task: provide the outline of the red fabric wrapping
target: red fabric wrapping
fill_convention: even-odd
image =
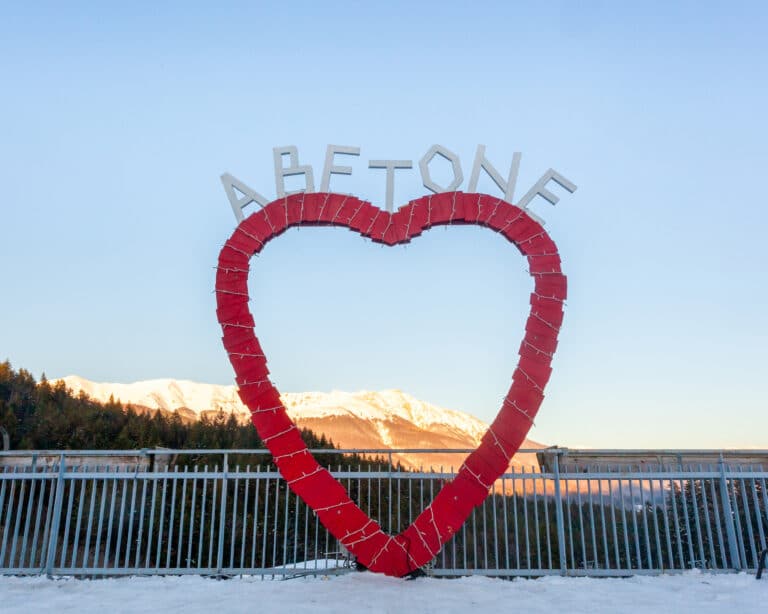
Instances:
[[[323,514],[322,508],[328,508],[344,501],[347,494],[343,486],[326,471],[317,472],[317,478],[310,478],[296,482],[290,487],[301,496],[308,505],[310,505],[319,516]]]
[[[557,247],[547,234],[542,235],[539,235],[529,241],[526,241],[524,248],[524,253],[534,255],[534,254],[545,255],[557,254]]]
[[[317,465],[315,459],[308,451],[301,436],[301,431],[296,429],[287,432],[285,435],[273,438],[270,442],[270,450],[281,471],[293,462],[295,458],[301,457],[299,469],[305,473],[314,469]]]
[[[543,233],[534,237],[534,238],[527,240],[522,247],[522,251],[527,255],[548,255],[557,254],[557,248],[555,244],[547,234]]]
[[[245,268],[223,267],[217,267],[216,278],[217,288],[219,283],[225,283],[229,280],[236,280],[241,283],[243,288],[246,288],[248,279],[249,270],[247,266]]]
[[[555,254],[551,255],[531,255],[527,257],[529,265],[529,269],[531,273],[546,273],[561,272],[561,263],[559,255]]]
[[[247,292],[247,284],[244,283],[242,279],[238,279],[235,275],[217,275],[217,280],[216,284],[219,291],[223,291],[232,293],[241,292]]]
[[[241,252],[234,249],[229,245],[225,244],[219,255],[218,263],[218,267],[226,269],[231,268],[238,269],[247,268],[248,264],[248,257]]]
[[[520,447],[532,425],[532,422],[536,415],[536,412],[532,412],[529,419],[515,410],[511,405],[503,408],[491,426],[497,439],[505,446],[505,449],[515,451]]]
[[[282,199],[274,202],[275,206],[264,209],[266,221],[272,232],[271,236],[272,238],[280,234],[286,229],[288,224],[287,215],[287,203],[286,199]]]
[[[281,474],[286,481],[291,482],[311,474],[315,471],[318,465],[314,458],[309,454],[296,453],[305,447],[299,431],[295,429],[273,438],[270,442],[270,449]]]
[[[526,378],[523,376],[519,378],[515,377],[507,394],[505,408],[518,413],[521,411],[530,416],[539,409],[544,397],[543,392],[535,387],[530,385]]]
[[[236,381],[238,385],[243,385],[249,382],[258,381],[268,377],[269,371],[265,361],[245,360],[238,361],[237,365],[230,359],[236,371]],[[254,408],[249,406],[252,411]]]
[[[326,506],[320,506],[331,509],[319,509],[317,513],[324,525],[336,535],[346,536],[354,530],[360,531],[368,521],[368,517],[360,510],[350,505],[338,506],[339,500],[343,498],[346,493],[342,487],[342,491],[335,500],[330,500]],[[321,495],[321,490],[336,481],[326,471],[326,474],[319,474],[317,479],[301,485],[311,492],[310,496]],[[354,540],[354,537],[344,537],[349,541]]]
[[[251,341],[258,342],[252,330],[247,328],[234,328],[230,330],[228,328],[222,338],[225,348],[230,352],[233,345],[240,344],[244,342]]]
[[[520,356],[538,363],[548,366],[551,362],[551,356],[547,353],[541,350],[536,346],[530,342],[524,339],[521,343],[518,352]]]
[[[499,471],[503,473],[507,471],[510,464],[510,460],[508,451],[513,447],[499,436],[490,428],[481,438],[484,455],[489,459],[492,466],[500,467]]]
[[[238,394],[244,404],[248,406],[251,411],[279,408],[283,407],[280,397],[279,392],[265,375],[258,379],[253,379],[240,383],[238,390]],[[262,358],[260,362],[266,366],[266,360]]]
[[[421,234],[427,227],[429,212],[425,201],[421,199],[416,201],[412,201],[409,207],[410,215],[408,222],[408,235],[412,238]]]
[[[511,205],[504,206],[500,205],[494,209],[488,221],[489,226],[495,230],[500,231],[504,228],[506,228],[517,219],[521,218],[525,214],[518,207]]]
[[[360,205],[349,222],[350,229],[355,230],[364,235],[370,228],[374,219],[380,210],[367,202],[361,201]]]
[[[339,225],[349,226],[353,216],[363,203],[358,198],[350,196],[343,196],[337,214],[335,223]],[[343,195],[335,195],[339,197]]]
[[[526,214],[517,217],[506,224],[501,230],[502,233],[514,242],[519,244],[533,236],[542,232],[542,226],[535,221]]]
[[[533,291],[530,296],[530,306],[535,307],[541,306],[546,308],[552,306],[562,309],[563,307],[563,301],[558,299],[540,295]]]
[[[244,229],[250,234],[256,237],[265,243],[272,237],[273,232],[263,208],[250,216],[241,223]]]
[[[490,221],[499,207],[504,201],[500,199],[481,194],[473,195],[478,200],[478,208],[477,223],[490,226]],[[468,195],[464,198],[467,198],[471,195]]]
[[[548,305],[537,305],[532,307],[531,312],[545,321],[553,327],[559,329],[562,323],[564,316],[564,312],[560,306]]]
[[[303,214],[303,199],[288,198],[286,208],[287,212],[288,225],[298,225],[304,221]]]
[[[477,194],[473,194],[457,193],[456,201],[461,201],[463,218],[466,222],[477,223],[480,212],[480,200]]]
[[[393,222],[392,225],[387,232],[387,238],[391,241],[390,245],[395,245],[398,243],[405,243],[410,240],[412,235],[408,232],[408,227],[403,223],[398,224]]]
[[[280,433],[297,428],[284,409],[280,409],[275,412],[252,412],[252,422],[256,427],[261,439],[269,446],[269,439]],[[268,394],[262,398],[269,399]],[[260,409],[267,409],[265,406]]]
[[[241,399],[252,410],[252,421],[274,457],[278,468],[293,490],[317,513],[322,523],[371,570],[401,576],[421,566],[434,557],[488,493],[488,487],[506,470],[511,456],[524,439],[543,399],[542,391],[550,375],[551,354],[555,351],[567,287],[565,277],[559,274],[559,259],[555,245],[542,228],[512,205],[490,196],[450,193],[415,200],[391,215],[355,198],[334,194],[296,194],[271,204],[247,218],[220,252],[216,283],[217,314],[224,333],[223,341],[235,371]],[[464,221],[501,229],[522,252],[531,255],[528,262],[536,283],[519,360],[509,392],[492,426],[456,476],[442,488],[433,501],[400,536],[388,536],[351,501],[346,491],[308,452],[297,428],[285,411],[276,388],[268,379],[268,366],[251,328],[254,323],[247,304],[248,256],[250,250],[280,233],[289,224],[333,223],[346,226],[377,241],[393,244],[410,240],[428,226]]]
[[[471,475],[476,476],[482,485],[487,485],[489,490],[494,482],[507,468],[509,461],[503,459],[498,455],[492,454],[490,450],[490,445],[485,445],[482,450],[482,453],[473,453],[466,459],[464,464],[469,470]]]
[[[257,339],[253,336],[250,340],[246,340],[239,342],[231,342],[224,338],[226,348],[231,357],[233,355],[238,357],[249,356],[254,357],[263,356],[263,351]],[[237,330],[249,330],[247,329],[238,329]]]
[[[265,379],[252,381],[239,387],[237,392],[242,402],[250,408],[250,405],[256,406],[260,409],[277,407],[281,405],[279,398],[279,393],[268,379],[264,378]]]
[[[249,311],[247,301],[224,301],[220,299],[217,311],[217,316],[218,320],[222,326],[227,325],[234,325],[234,327],[245,326],[251,327],[255,324],[252,316]]]
[[[526,322],[526,335],[534,335],[545,338],[549,338],[556,342],[559,330],[553,328],[545,322],[539,319],[534,316],[530,316]]]
[[[224,288],[224,283],[222,287],[216,286],[217,312],[220,323],[224,324],[221,318],[226,317],[230,318],[236,316],[243,317],[243,309],[247,310],[247,314],[250,318],[250,311],[248,311],[248,299],[247,286],[238,285],[232,290],[228,290]]]
[[[254,253],[258,253],[264,248],[264,244],[271,238],[272,231],[266,221],[265,216],[261,215],[257,218],[255,212],[252,216],[248,217],[241,223],[241,227],[246,232],[257,239],[261,243]]]
[[[317,215],[319,224],[329,224],[338,210],[338,203],[334,207],[330,193],[317,193],[316,196],[318,200],[318,211]]]
[[[452,534],[460,530],[464,520],[474,507],[468,497],[464,497],[468,485],[452,480],[445,484],[440,492],[441,496],[440,504],[435,506],[435,513],[438,519],[442,521],[437,524],[444,526],[448,534]]]
[[[260,246],[259,241],[254,238],[248,236],[241,232],[236,232],[228,239],[227,244],[239,250],[247,253],[249,257],[255,253]]]
[[[414,567],[412,560],[424,559],[431,560],[439,552],[442,540],[438,530],[433,522],[432,513],[429,518],[419,518],[414,523],[399,539],[399,543],[395,543],[388,554],[389,564],[406,568],[406,573]],[[433,510],[435,505],[429,509]]]
[[[391,217],[388,212],[380,211],[374,219],[370,229],[366,234],[375,242],[384,242],[384,235],[391,223]]]
[[[559,328],[562,324],[564,312],[563,311],[563,301],[556,298],[552,298],[538,294],[535,292],[530,295],[531,313],[537,316],[555,327]],[[549,285],[546,290],[552,293],[553,286]],[[561,288],[560,292],[565,292]]]
[[[394,245],[398,243],[398,235],[397,230],[393,224],[390,224],[385,230],[381,241],[385,244],[390,246]]]
[[[393,226],[401,226],[405,230],[408,226],[412,216],[412,207],[408,205],[404,207],[391,214],[391,221]]]
[[[238,289],[241,291],[247,291],[248,270],[241,270],[221,268],[217,268],[216,279],[216,288],[234,291]]]
[[[530,359],[525,356],[521,356],[519,360],[518,367],[515,374],[517,380],[517,372],[523,371],[522,377],[533,381],[538,389],[543,389],[546,385],[551,374],[551,368],[536,361]]]
[[[534,286],[536,294],[545,297],[559,299],[563,301],[567,299],[567,281],[565,276],[559,275],[548,275],[536,277]]]
[[[451,221],[456,222],[462,222],[467,219],[464,204],[463,193],[459,192],[444,193],[451,204]]]
[[[412,200],[408,205],[408,208],[412,209],[413,213],[413,218],[420,220],[419,225],[423,231],[431,226],[430,217],[430,196],[425,196],[420,198]]]
[[[434,195],[430,198],[429,203],[430,218],[432,225],[444,224],[451,221],[453,198],[452,194],[444,193]]]
[[[453,480],[455,491],[459,498],[460,503],[457,504],[457,508],[470,511],[482,503],[487,496],[488,490],[466,471],[460,471]],[[441,490],[434,502],[443,505],[450,505],[450,501],[444,502],[444,492]],[[473,455],[478,453],[477,450]]]
[[[237,227],[239,231],[238,236],[244,237],[246,239],[250,242],[250,246],[248,251],[250,251],[254,254],[259,253],[262,248],[264,244],[264,240],[262,237],[255,235],[251,233],[242,225]]]
[[[524,341],[529,343],[540,350],[553,355],[557,348],[558,342],[556,337],[540,335],[528,332],[527,331],[524,337]]]
[[[491,425],[494,437],[499,440],[507,451],[515,451],[523,441],[526,435],[531,427],[543,399],[543,395],[529,384],[522,375],[513,384],[502,405],[501,410]]]
[[[220,313],[219,320],[226,334],[225,325],[235,324],[236,325],[253,326],[253,319],[249,310],[247,293],[240,293],[234,294],[221,290],[217,290],[216,296],[218,303],[217,313]],[[227,317],[226,321],[222,318]]]
[[[299,198],[303,198],[303,221],[308,222],[316,222],[318,221],[320,206],[321,206],[324,195],[319,195],[315,193],[304,193],[301,195],[291,195]]]
[[[331,223],[337,223],[339,215],[343,207],[350,197],[339,194],[331,193],[328,198],[323,207],[320,217],[324,221]]]

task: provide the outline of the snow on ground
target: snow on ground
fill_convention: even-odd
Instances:
[[[551,578],[507,581],[476,576],[452,580],[428,578],[405,581],[368,573],[353,573],[341,576],[276,580],[245,578],[220,581],[198,577],[157,577],[90,580],[0,577],[0,612],[7,614],[44,612],[106,613],[158,612],[163,614],[302,613],[350,612],[409,613],[524,612],[528,614],[561,612],[598,614],[605,613],[668,612],[681,613],[765,612],[768,602],[768,578],[757,582],[752,574],[714,575],[693,572],[678,576],[636,577],[627,579]]]

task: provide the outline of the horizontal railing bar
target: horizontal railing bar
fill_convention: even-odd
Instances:
[[[430,574],[442,576],[458,576],[477,575],[506,577],[507,576],[538,576],[561,575],[561,570],[557,569],[462,569],[436,568],[430,570]],[[566,575],[576,577],[620,577],[643,576],[658,576],[663,570],[657,569],[612,569],[599,568],[595,569],[568,569]],[[707,574],[732,574],[739,573],[732,569],[706,569]],[[679,575],[692,571],[689,569],[664,569],[663,575]],[[745,572],[754,573],[755,569],[744,569]]]
[[[460,568],[456,569],[448,568],[434,568],[429,571],[430,575],[443,576],[463,576],[474,575],[493,576],[510,577],[514,576],[519,577],[527,577],[557,575],[562,575],[559,569],[522,568],[496,569],[482,569]]]
[[[564,463],[568,456],[617,456],[628,457],[708,456],[715,458],[722,456],[768,456],[768,449],[579,449],[563,447],[550,447],[546,448],[520,448],[517,453],[535,454],[533,453],[556,454],[566,457]],[[247,454],[270,455],[269,449],[146,449],[134,450],[16,450],[0,451],[0,456],[76,456],[111,456],[194,455]],[[474,448],[338,448],[329,449],[313,448],[308,451],[314,454],[344,455],[349,454],[375,454],[387,456],[390,454],[445,453],[467,454],[473,452]]]
[[[719,478],[720,472],[676,471],[672,470],[667,472],[649,472],[607,473],[603,472],[571,474],[561,474],[560,478],[561,482],[588,481],[650,481],[709,480]],[[124,480],[128,479],[155,480],[220,479],[225,475],[223,471],[174,472],[90,471],[65,471],[62,478],[66,481],[77,481],[99,479],[111,479]],[[456,473],[444,472],[341,471],[331,470],[332,477],[339,479],[383,479],[418,480],[450,480],[456,477]],[[274,471],[253,472],[234,471],[230,469],[226,474],[227,478],[233,480],[257,480],[282,479],[281,473]],[[0,473],[0,482],[19,480],[55,480],[59,475],[53,472],[45,474],[35,473],[13,472],[15,473]],[[497,482],[501,480],[535,480],[554,481],[554,476],[547,473],[507,473],[498,478]],[[728,479],[768,479],[768,472],[725,471]]]
[[[563,481],[589,480],[634,481],[696,479],[714,479],[720,477],[720,471],[690,471],[671,469],[666,471],[632,472],[597,472],[561,473],[559,479]],[[111,479],[181,480],[195,478],[221,479],[224,474],[223,470],[215,471],[159,472],[145,471],[101,471],[97,470],[73,471],[64,471],[64,480]],[[377,478],[390,478],[406,480],[431,479],[453,479],[457,472],[391,471],[346,471],[330,470],[333,476],[340,479]],[[0,481],[25,480],[55,480],[58,476],[56,472],[46,473],[17,471],[4,473],[0,472]],[[282,477],[278,471],[238,471],[230,467],[226,474],[229,479],[273,479]],[[550,473],[528,472],[512,472],[501,475],[499,480],[555,480],[554,475]],[[768,479],[768,471],[739,471],[729,470],[726,466],[725,471],[728,478],[741,479]]]
[[[271,455],[269,449],[140,449],[138,450],[20,450],[0,451],[0,456],[59,456],[63,454],[67,456],[122,456],[177,455],[181,454],[188,455],[252,454],[265,455]],[[314,454],[378,454],[385,455],[399,453],[473,453],[474,448],[463,449],[455,448],[410,448],[394,449],[382,448],[378,449],[356,448],[310,448],[309,451]],[[517,452],[533,453],[542,451],[542,449],[521,449]]]
[[[309,567],[283,568],[224,568],[219,571],[217,568],[161,568],[159,574],[164,575],[231,576],[294,576],[344,574],[355,570],[350,567]],[[535,577],[561,575],[561,569],[522,569],[514,568],[504,569],[434,568],[428,571],[431,576],[464,576],[475,575],[497,577]],[[99,576],[145,576],[158,575],[158,571],[153,568],[54,568],[51,576],[69,576],[76,575]],[[655,569],[569,569],[566,575],[574,577],[611,577],[658,576],[661,570]],[[27,575],[40,575],[44,570],[40,568],[5,568],[0,568],[0,574]],[[739,573],[731,569],[706,569],[707,574],[732,574]],[[664,575],[678,575],[691,571],[688,569],[664,569]],[[755,569],[746,568],[743,572],[754,573]]]
[[[629,456],[672,456],[709,455],[718,456],[722,455],[745,456],[755,456],[768,455],[768,449],[662,449],[607,449],[599,448],[593,449],[558,447],[549,447],[535,450],[537,452],[544,452],[559,453],[563,455],[577,454],[587,456],[601,456],[606,455]]]
[[[720,477],[720,471],[691,471],[671,469],[666,471],[632,472],[607,472],[603,471],[576,473],[560,473],[560,479],[572,481],[577,480],[646,480],[673,479],[677,476],[687,479],[712,479]],[[737,471],[730,471],[726,469],[726,473],[729,478],[753,478],[768,477],[768,471],[753,472]],[[545,477],[545,479],[554,479],[550,474],[531,474],[540,477]]]
[[[9,472],[6,473],[0,472],[0,480],[16,480],[20,479],[29,480],[55,480],[58,476],[58,472],[47,472],[49,473],[33,472],[28,473],[21,471]]]
[[[69,568],[53,568],[52,576],[75,575],[86,575],[90,576],[105,575],[115,576],[120,575],[134,576],[163,575],[196,575],[200,576],[255,575],[283,576],[336,573],[345,573],[354,570],[349,567],[319,567],[275,568],[224,568],[220,570],[215,567],[201,568],[160,568],[160,573],[154,567],[148,568],[136,568],[132,567],[118,568],[85,567]],[[27,573],[37,575],[41,573],[40,569],[32,569],[0,568],[0,574],[6,573],[21,574]]]

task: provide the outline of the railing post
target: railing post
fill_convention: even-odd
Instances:
[[[756,574],[756,579],[760,580],[763,572],[766,566],[766,562],[768,558],[768,549],[763,549],[759,555],[759,559]]]
[[[60,454],[59,470],[56,485],[56,492],[51,530],[48,546],[46,561],[46,576],[51,579],[55,559],[57,542],[60,524],[60,520],[63,501],[65,462],[65,453]]]
[[[553,455],[553,474],[555,498],[556,525],[558,538],[558,544],[560,564],[560,572],[564,577],[567,573],[567,561],[565,541],[564,519],[563,512],[563,504],[561,496],[561,489],[559,465],[559,461],[560,451],[555,451]]]
[[[390,534],[392,533],[392,486],[393,474],[392,453],[390,450],[388,453],[388,529],[387,529]]]
[[[218,544],[217,561],[217,577],[221,578],[222,574],[223,564],[224,534],[225,529],[226,509],[227,486],[228,480],[228,454],[226,452],[223,459],[223,472],[221,496],[220,506]]]
[[[728,546],[733,569],[739,572],[742,568],[739,551],[737,544],[733,515],[726,477],[725,465],[722,453],[719,460],[721,501],[725,522]]]

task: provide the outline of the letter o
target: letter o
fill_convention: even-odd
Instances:
[[[463,174],[459,157],[458,155],[441,145],[434,144],[420,160],[419,165],[423,183],[425,187],[435,193],[455,191],[460,186],[463,181]],[[436,155],[439,155],[451,163],[454,175],[454,179],[447,187],[441,186],[433,181],[429,172],[429,164]]]

